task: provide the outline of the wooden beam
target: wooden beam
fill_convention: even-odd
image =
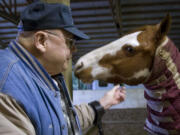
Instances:
[[[17,15],[17,2],[18,1],[14,0],[14,14]]]
[[[6,12],[2,11],[0,11],[0,16],[7,20],[7,21],[12,22],[12,23],[17,25],[19,22],[19,16],[11,15]]]
[[[116,25],[115,25],[117,29],[117,31],[121,37],[122,35],[122,23],[121,25],[122,19],[121,5],[121,1],[119,0],[109,0],[110,5],[112,13],[113,19],[114,17],[114,21]]]
[[[12,0],[9,0],[9,6],[12,10]]]
[[[0,3],[0,9],[1,7],[2,11],[5,11],[5,7],[1,4],[3,3]]]
[[[40,0],[48,3],[60,3],[64,4],[68,6],[70,6],[70,0]]]
[[[6,45],[3,41],[0,40],[0,47],[1,49],[7,47],[7,43]]]
[[[10,14],[13,14],[11,9],[10,5],[7,4],[5,0],[2,0],[3,4],[4,4],[5,8],[7,8]]]
[[[0,20],[0,23],[7,23],[8,21],[4,19],[5,20]],[[1,16],[0,15],[0,17],[1,17]]]

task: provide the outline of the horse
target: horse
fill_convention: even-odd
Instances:
[[[110,83],[118,84],[123,83],[129,85],[134,85],[143,84],[145,87],[144,96],[147,101],[147,117],[145,121],[144,129],[151,134],[160,135],[180,135],[180,54],[178,49],[173,42],[167,35],[170,29],[171,23],[171,15],[166,15],[158,24],[146,25],[140,27],[116,40],[109,43],[88,53],[81,57],[79,59],[75,65],[74,71],[76,76],[84,82],[91,82],[94,80],[99,80],[104,81]]]

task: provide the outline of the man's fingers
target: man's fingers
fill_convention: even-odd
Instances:
[[[120,88],[120,85],[116,85],[116,87],[115,85],[113,89],[115,90]]]

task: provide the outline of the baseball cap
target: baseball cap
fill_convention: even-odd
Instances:
[[[64,29],[64,30],[69,32],[74,35],[76,39],[89,39],[89,36],[84,33],[75,27],[73,20],[71,11],[70,7],[67,6],[63,4],[55,3],[51,3],[53,4],[38,1],[31,4],[26,7],[22,13],[21,11],[20,20],[21,22],[19,26],[18,27],[19,30],[28,31],[38,30],[53,29]]]

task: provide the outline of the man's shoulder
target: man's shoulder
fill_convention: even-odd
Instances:
[[[14,63],[18,61],[18,57],[16,56],[15,55],[8,47],[5,49],[0,49],[0,66],[1,64],[0,68],[2,68],[3,65],[6,66],[12,63]]]
[[[17,63],[19,59],[17,58],[9,48],[5,48],[7,49],[1,49],[0,52],[0,78],[1,78],[3,73],[10,71],[10,70],[13,66],[13,65]]]
[[[10,75],[10,74],[14,74],[15,76],[15,72],[16,74],[19,70],[21,65],[19,64],[19,60],[17,56],[14,55],[12,51],[8,48],[0,50],[0,90],[3,84],[4,83],[5,83],[7,79]],[[18,72],[17,76],[19,74]]]
[[[21,94],[20,91],[25,91],[30,83],[31,78],[28,74],[28,70],[27,66],[25,66],[20,58],[14,54],[13,53],[10,49],[6,48],[8,49],[2,50],[0,50],[0,92],[10,95],[14,97],[16,95],[17,97],[21,96],[22,92]]]

